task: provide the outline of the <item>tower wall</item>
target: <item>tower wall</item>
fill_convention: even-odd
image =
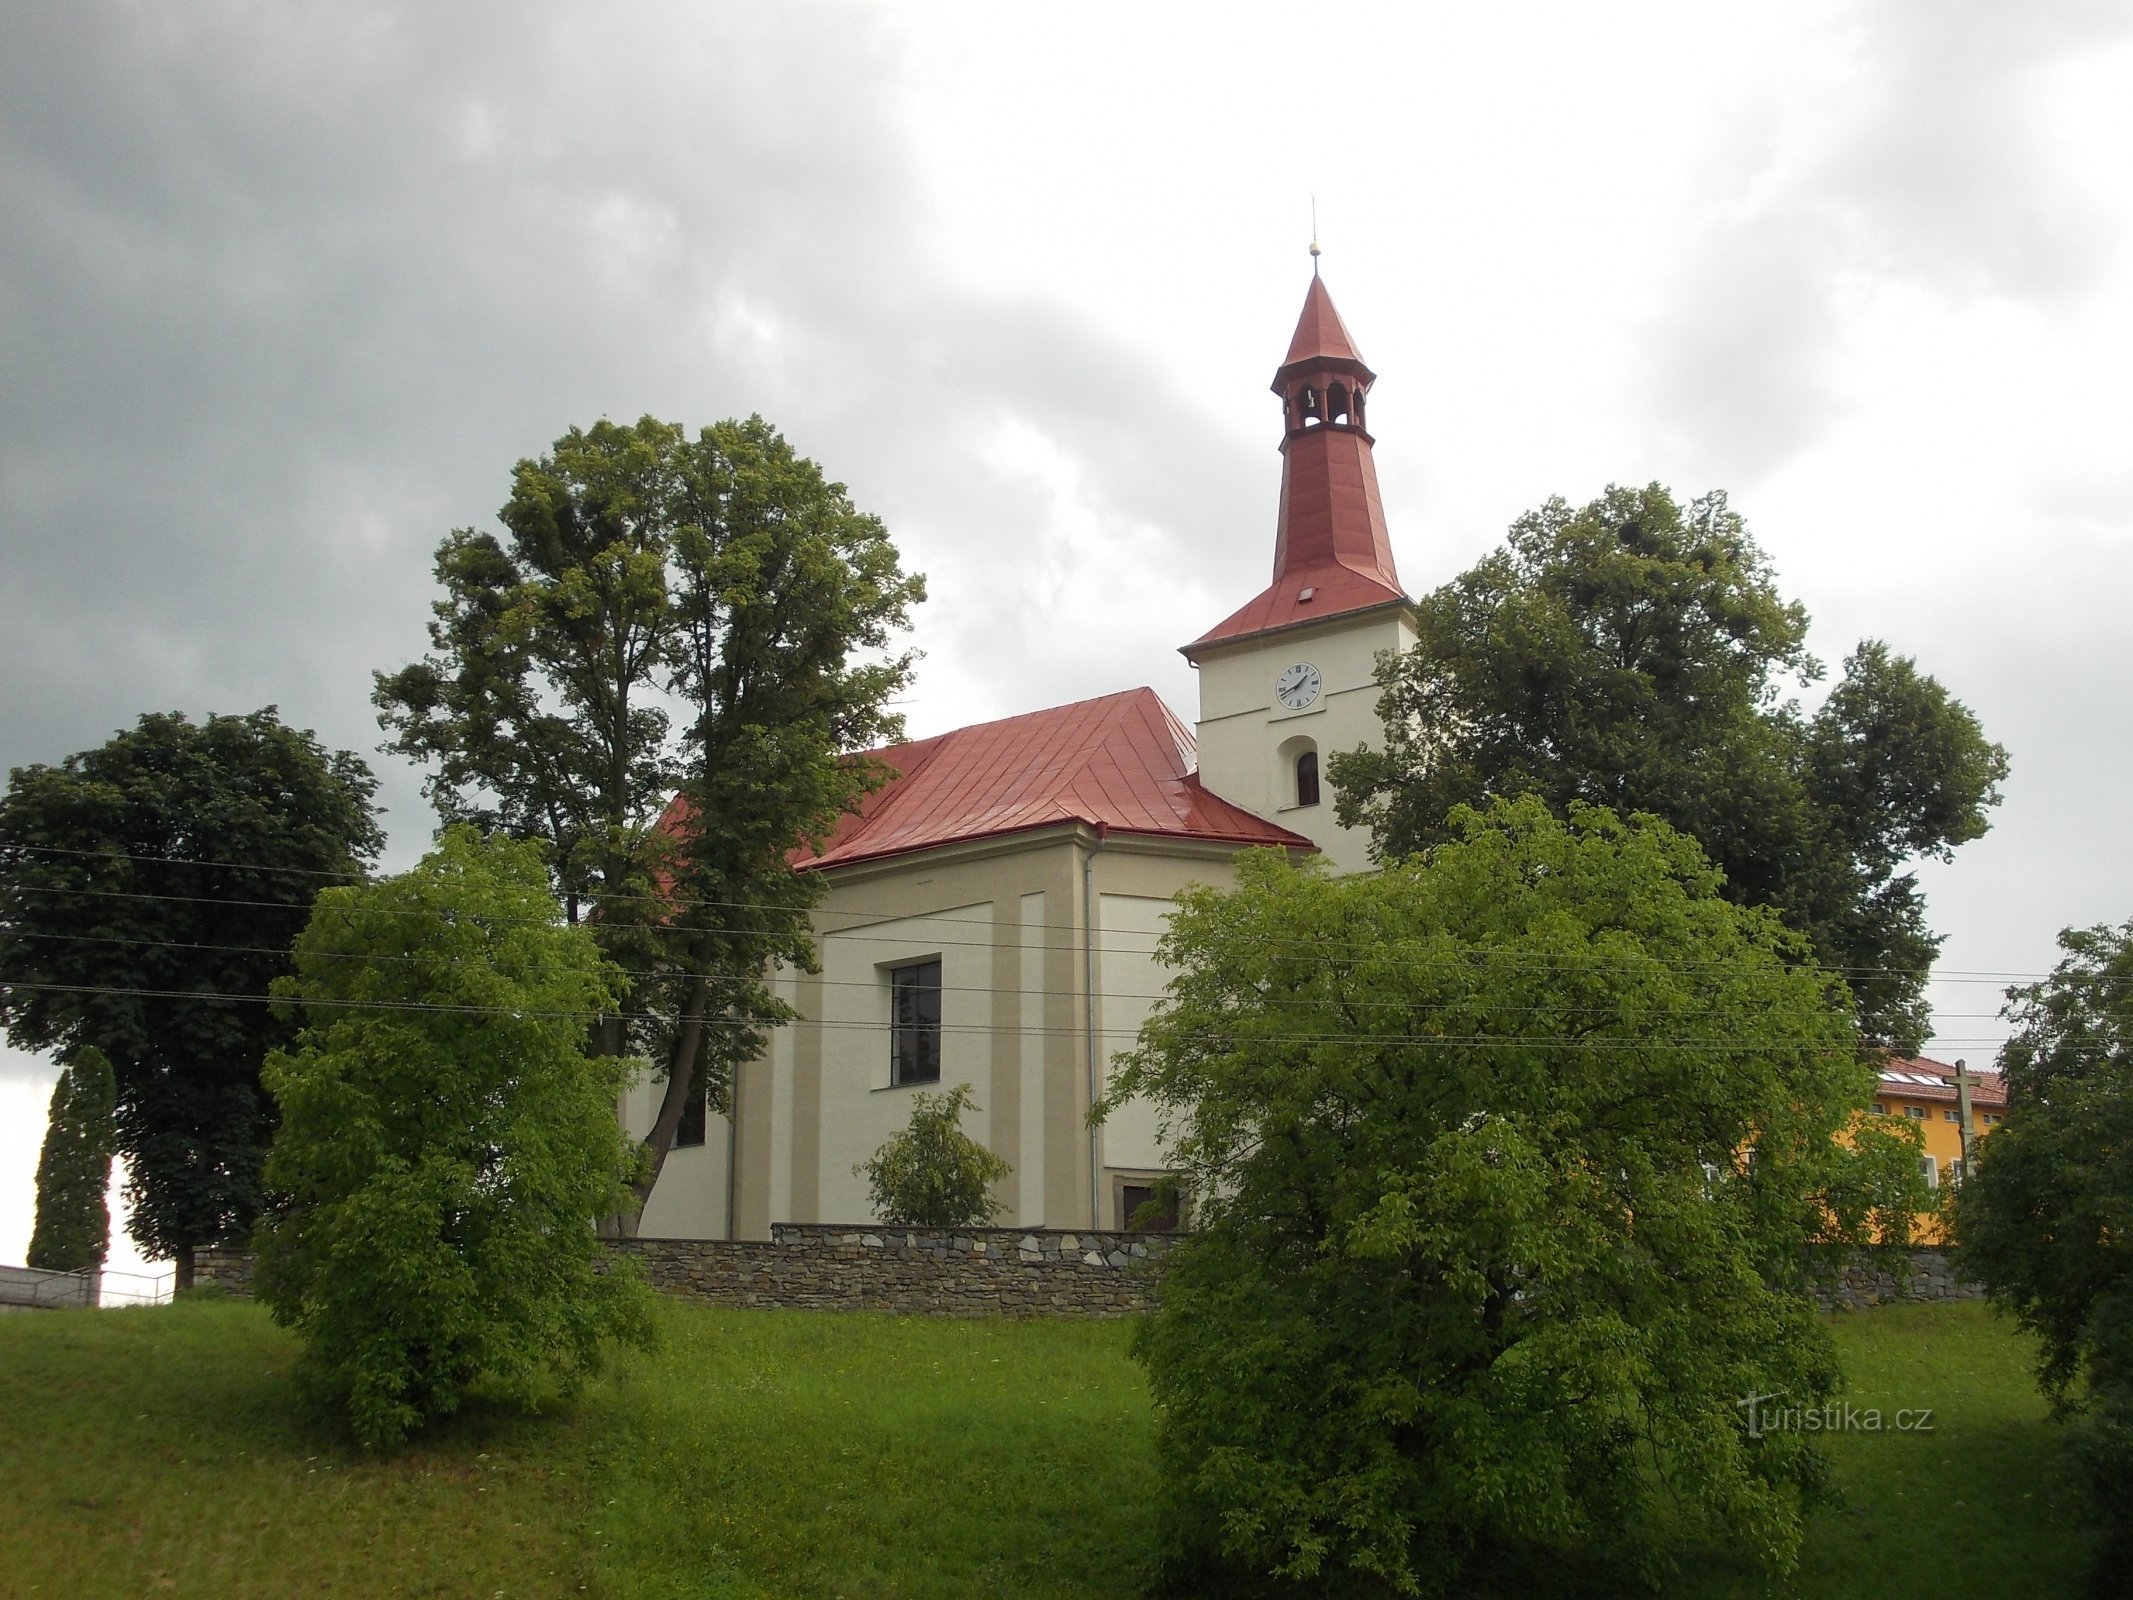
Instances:
[[[1199,657],[1200,718],[1196,728],[1201,782],[1216,794],[1312,839],[1341,872],[1365,870],[1370,866],[1368,830],[1340,828],[1335,821],[1335,791],[1328,770],[1331,756],[1360,746],[1382,746],[1375,664],[1380,652],[1405,650],[1416,638],[1403,609],[1385,608],[1331,618],[1324,624],[1259,635]],[[1320,694],[1310,707],[1295,712],[1280,703],[1274,686],[1282,671],[1300,662],[1318,669]],[[1321,796],[1315,805],[1300,804],[1295,789],[1295,760],[1306,742],[1318,757]]]

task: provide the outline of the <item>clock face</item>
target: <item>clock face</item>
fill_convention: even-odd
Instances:
[[[1286,668],[1277,676],[1275,687],[1277,698],[1282,706],[1292,711],[1299,711],[1309,707],[1318,699],[1322,685],[1321,675],[1316,667],[1308,663],[1299,662]]]

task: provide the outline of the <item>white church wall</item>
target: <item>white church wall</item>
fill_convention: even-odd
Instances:
[[[727,1119],[714,1114],[708,1118],[704,1145],[671,1150],[639,1221],[640,1236],[662,1238],[721,1238],[726,1232],[727,1164],[729,1143]],[[641,1139],[651,1130],[664,1089],[664,1082],[645,1079],[634,1085],[625,1097],[623,1122],[632,1139]]]
[[[1018,1081],[1017,1110],[1018,1131],[1013,1224],[1023,1226],[1045,1226],[1045,1174],[1046,1031],[1044,1011],[1048,934],[1048,908],[1051,897],[1041,891],[1019,895],[1016,949],[1017,1007],[1020,1022],[1017,1057],[1014,1067]]]
[[[866,1219],[873,1215],[864,1178],[851,1170],[908,1123],[914,1094],[967,1085],[983,1110],[966,1115],[964,1128],[982,1142],[991,1143],[993,904],[981,901],[957,905],[932,913],[824,935],[818,942],[822,960],[819,1208],[824,1220]],[[941,962],[940,1076],[937,1083],[897,1086],[890,1083],[890,974],[894,968],[934,957]]]
[[[1139,1029],[1153,1011],[1167,977],[1155,958],[1155,947],[1174,908],[1174,899],[1107,893],[1099,897],[1099,971],[1104,1078],[1107,1086],[1114,1060],[1133,1049]],[[1123,1105],[1108,1118],[1103,1129],[1103,1158],[1107,1168],[1138,1172],[1166,1170],[1157,1134],[1155,1109],[1140,1098]],[[1098,1225],[1123,1225],[1101,1218]]]

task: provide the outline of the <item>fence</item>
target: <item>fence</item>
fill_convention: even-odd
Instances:
[[[164,1304],[171,1298],[174,1279],[171,1273],[148,1275],[106,1270],[92,1273],[70,1273],[15,1266],[0,1266],[0,1311]]]

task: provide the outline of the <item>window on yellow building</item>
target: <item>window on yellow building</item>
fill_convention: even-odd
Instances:
[[[1920,1106],[1905,1106],[1903,1109],[1906,1116],[1915,1120],[1926,1120],[1927,1112],[1925,1108]]]
[[[1878,1116],[1886,1116],[1889,1108],[1877,1101],[1870,1105],[1869,1110],[1870,1114]]]
[[[1919,1171],[1929,1189],[1937,1189],[1939,1181],[1938,1164],[1934,1156],[1924,1155],[1919,1158]]]
[[[1961,1118],[1957,1109],[1943,1109],[1943,1121],[1950,1123],[1959,1123]]]

